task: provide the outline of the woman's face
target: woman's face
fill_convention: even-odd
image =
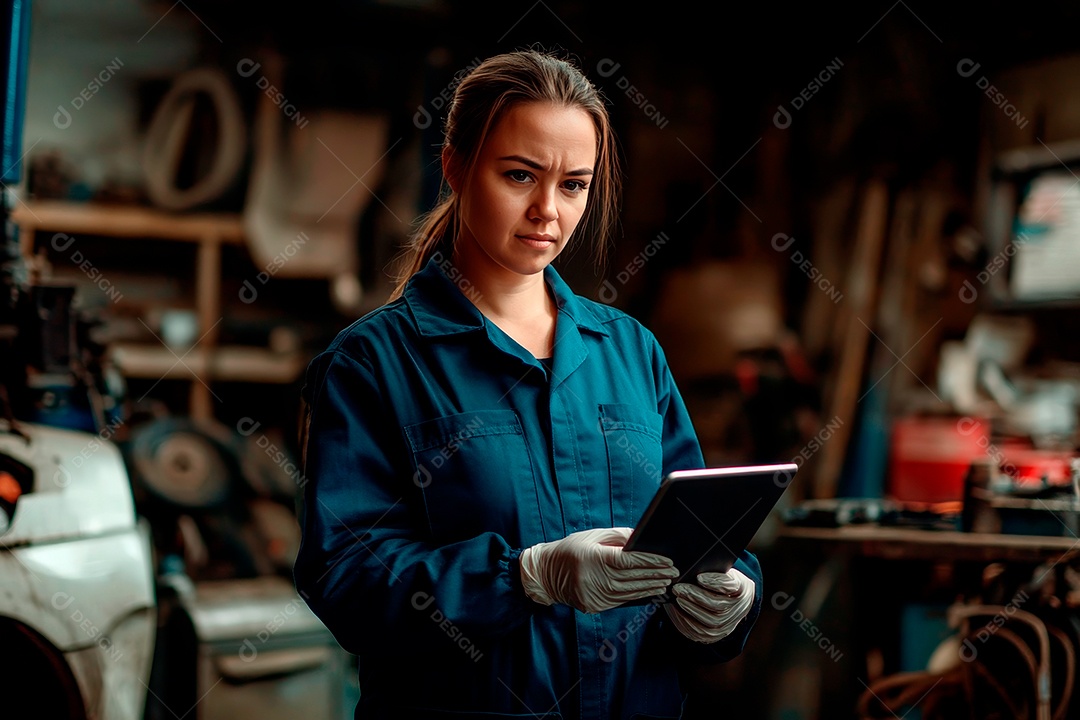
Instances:
[[[464,187],[453,187],[460,193],[463,228],[455,246],[459,259],[472,272],[487,273],[491,279],[502,278],[513,280],[515,275],[531,275],[543,271],[563,250],[584,212],[597,154],[597,136],[593,122],[584,110],[545,103],[526,103],[512,107],[490,133],[480,153],[471,178]]]

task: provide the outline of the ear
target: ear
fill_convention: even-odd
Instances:
[[[455,193],[459,193],[460,181],[460,163],[454,153],[449,146],[444,145],[441,155],[442,172],[445,179]]]

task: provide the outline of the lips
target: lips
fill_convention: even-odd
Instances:
[[[556,240],[552,235],[534,233],[525,235],[515,235],[524,245],[536,250],[546,250],[552,247],[556,244]]]

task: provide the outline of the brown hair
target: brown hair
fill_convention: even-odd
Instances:
[[[620,181],[615,141],[606,107],[600,94],[580,70],[568,61],[533,49],[494,56],[481,63],[461,80],[449,105],[444,134],[444,148],[460,165],[460,176],[466,181],[471,175],[485,140],[507,110],[519,104],[533,102],[550,102],[565,107],[582,109],[592,118],[597,133],[598,147],[596,162],[585,209],[574,235],[592,237],[595,261],[601,265],[605,259],[608,238],[616,224]],[[447,186],[444,178],[442,196],[434,208],[423,216],[404,253],[392,300],[400,296],[409,278],[423,267],[444,242],[454,242],[460,229],[459,195]]]

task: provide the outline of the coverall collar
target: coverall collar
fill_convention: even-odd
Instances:
[[[440,250],[409,281],[403,294],[422,335],[432,337],[451,335],[483,329],[485,325],[485,318],[468,297],[469,293],[478,292],[454,266],[448,254]],[[569,318],[579,329],[605,336],[609,334],[598,316],[578,298],[553,267],[549,264],[544,271],[544,280],[551,290],[560,312]]]

